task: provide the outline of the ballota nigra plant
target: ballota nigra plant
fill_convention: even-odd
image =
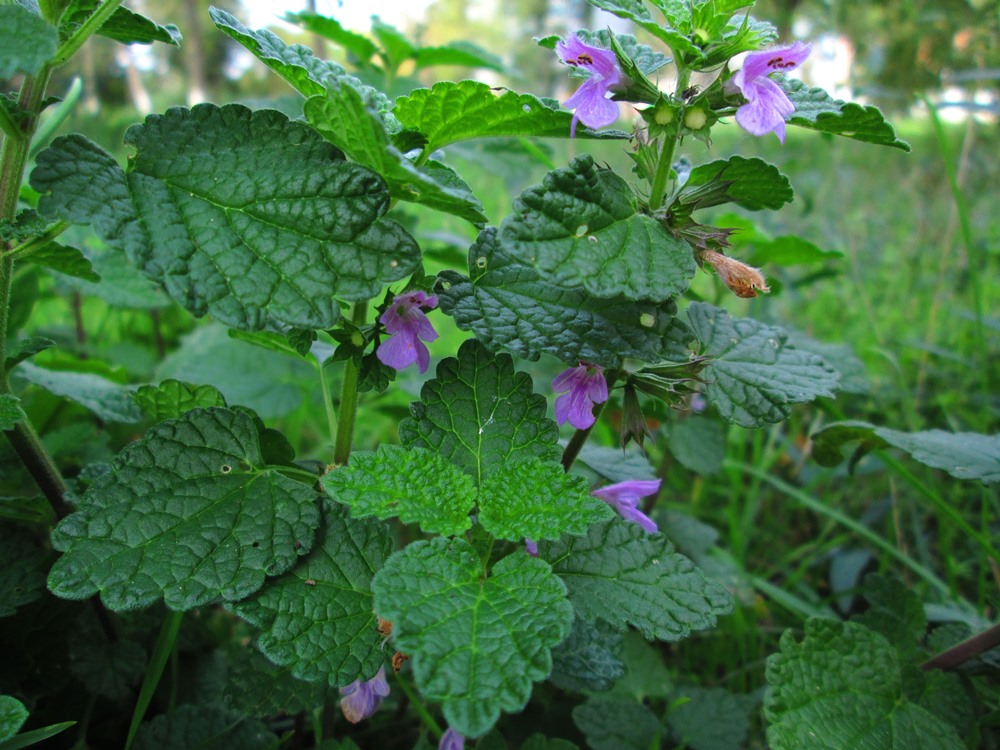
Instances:
[[[696,273],[714,274],[740,298],[769,291],[763,273],[731,255],[730,230],[710,225],[705,209],[728,204],[752,211],[779,209],[794,198],[788,179],[765,160],[737,156],[694,164],[677,149],[733,122],[755,136],[784,138],[787,125],[908,151],[875,107],[846,103],[784,76],[811,52],[801,41],[779,46],[774,27],[749,15],[750,2],[592,0],[594,5],[634,22],[655,46],[603,30],[542,39],[581,84],[564,105],[470,80],[444,81],[395,98],[300,47],[212,8],[211,20],[302,96],[302,118],[236,104],[171,108],[127,129],[125,165],[81,134],[58,137],[36,155],[31,150],[50,75],[95,32],[125,43],[179,43],[178,29],[152,22],[110,0],[21,0],[0,5],[0,79],[21,80],[19,94],[0,99],[3,148],[0,164],[0,423],[44,498],[6,498],[0,506],[3,572],[0,747],[23,747],[77,725],[78,747],[422,747],[505,746],[496,723],[531,748],[575,748],[562,731],[595,747],[646,747],[670,736],[699,748],[679,726],[710,698],[706,691],[659,717],[641,699],[664,696],[633,675],[636,693],[605,693],[624,673],[658,657],[652,643],[674,643],[713,626],[735,606],[729,589],[677,551],[654,519],[659,480],[607,448],[580,455],[605,406],[621,396],[626,440],[645,438],[643,409],[659,400],[678,410],[705,409],[724,422],[755,428],[787,419],[792,406],[835,394],[840,374],[820,353],[792,345],[779,327],[732,315],[687,293]],[[212,384],[168,380],[131,389],[125,400],[98,375],[51,370],[29,361],[53,342],[17,334],[9,314],[14,268],[37,263],[69,276],[94,277],[87,255],[55,240],[72,226],[84,226],[189,313],[228,326],[235,337],[317,363],[333,452],[297,460],[296,446],[249,408],[228,402]],[[867,621],[810,620],[801,639],[788,634],[769,663],[764,710],[772,748],[964,748],[963,724],[935,706],[936,695],[965,700],[949,673],[911,669],[924,631],[918,616],[890,626],[874,617]],[[515,137],[576,139],[583,153],[514,198],[511,215],[492,226],[474,191],[448,162],[450,146],[470,139]],[[25,381],[84,405],[105,422],[153,424],[111,460],[65,476],[39,439],[22,398]],[[469,45],[418,48],[389,25],[376,20],[375,42],[310,13],[294,19],[347,48],[365,69],[391,73],[402,61],[495,67],[495,57]],[[369,451],[351,451],[360,395],[389,389],[401,368],[427,369],[438,361],[392,439]],[[461,218],[478,230],[465,267],[426,274],[424,250],[401,219],[410,204]],[[585,140],[628,140],[633,172],[623,176],[586,155]],[[866,595],[884,611],[904,606],[912,594],[891,580],[873,579]],[[545,355],[566,367],[552,384],[538,386],[518,365]],[[455,351],[442,351],[434,323],[444,315],[469,336]],[[178,660],[179,642],[218,643],[222,632],[230,643],[191,663]],[[569,727],[527,737],[548,705]],[[620,117],[619,101],[638,113],[633,133],[609,129]],[[841,439],[893,439],[856,423]],[[325,372],[339,373],[340,399],[330,396]],[[65,701],[70,678],[91,697]],[[730,706],[747,720],[754,701]],[[62,709],[67,723],[43,725]],[[562,423],[576,431],[561,445]]]

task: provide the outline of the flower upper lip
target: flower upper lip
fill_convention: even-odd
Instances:
[[[785,133],[785,119],[796,109],[782,88],[768,77],[772,72],[783,72],[799,66],[809,56],[811,45],[797,41],[791,45],[753,52],[747,55],[741,68],[731,79],[730,84],[746,98],[747,102],[737,110],[736,119],[739,125],[752,134],[759,136],[774,132],[783,144]]]
[[[591,75],[572,96],[564,102],[566,107],[575,110],[571,126],[571,137],[575,137],[576,122],[581,121],[590,128],[600,128],[611,124],[618,118],[618,105],[606,98],[608,92],[622,83],[622,74],[615,55],[612,51],[586,44],[578,36],[574,35],[556,43],[556,50],[560,58],[564,63],[587,70]]]

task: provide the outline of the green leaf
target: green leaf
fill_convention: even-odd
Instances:
[[[752,252],[748,260],[750,264],[755,266],[772,265],[790,266],[819,263],[844,257],[844,252],[837,250],[824,250],[813,243],[794,235],[783,235],[773,239],[755,238],[751,239]],[[745,244],[745,240],[740,238],[739,244]]]
[[[8,695],[0,695],[0,741],[5,741],[15,736],[30,714],[25,706],[18,700]]]
[[[566,473],[562,465],[555,461],[545,461],[535,458],[512,462],[488,475],[480,485],[479,520],[485,529],[496,538],[515,541],[525,538],[535,540],[560,538],[562,534],[577,535],[585,533],[590,525],[614,517],[614,512],[605,502],[591,496],[589,483],[580,476]]]
[[[0,618],[13,616],[21,606],[28,604],[40,598],[45,590],[46,564],[48,556],[37,544],[31,532],[25,529],[0,523],[0,565],[4,572],[0,580]]]
[[[31,185],[43,194],[38,207],[42,215],[90,225],[111,245],[122,248],[147,276],[163,284],[168,294],[198,317],[207,313],[234,328],[261,330],[270,318],[293,327],[328,328],[341,316],[335,297],[355,302],[378,294],[386,284],[412,273],[419,261],[419,247],[400,225],[383,218],[391,200],[383,180],[363,166],[347,162],[311,129],[272,110],[253,111],[236,104],[221,108],[206,103],[191,110],[173,108],[127,130],[124,142],[137,150],[125,173],[101,148],[79,135],[60,138],[40,154]]]
[[[625,676],[615,684],[613,692],[631,696],[641,702],[647,697],[658,698],[667,698],[673,693],[673,680],[663,661],[663,655],[660,649],[646,641],[640,634],[634,631],[627,631],[625,635],[622,656],[625,666]]]
[[[608,690],[626,672],[621,658],[624,636],[619,630],[600,620],[591,624],[575,618],[570,636],[552,651],[553,669],[551,680],[558,688],[579,692]]]
[[[18,72],[32,75],[38,72],[45,63],[55,55],[58,42],[56,30],[35,13],[17,3],[0,5],[0,79],[10,79]]]
[[[499,94],[486,83],[465,80],[458,82],[446,81],[437,83],[429,89],[417,89],[408,95],[397,99],[393,113],[403,126],[420,132],[428,139],[424,149],[429,153],[452,143],[473,138],[486,138],[508,136],[569,138],[572,115],[569,111],[554,109],[535,96],[508,91]],[[596,131],[583,127],[577,127],[577,138],[606,138],[621,139],[628,135],[617,131]]]
[[[424,532],[458,536],[472,526],[469,514],[477,500],[475,483],[467,473],[436,453],[421,449],[408,450],[395,445],[381,445],[376,452],[353,452],[348,466],[336,468],[323,476],[321,482],[328,495],[338,502],[350,506],[353,517],[399,518],[405,523],[417,523]]]
[[[101,282],[101,276],[95,272],[91,260],[77,248],[63,245],[55,242],[50,242],[28,256],[24,260],[49,268],[63,274],[94,283]]]
[[[81,293],[85,297],[95,297],[103,300],[113,307],[143,310],[161,309],[170,305],[170,301],[159,286],[146,278],[129,260],[120,250],[109,249],[91,255],[91,263],[96,274],[100,276],[100,281],[95,283],[71,277],[61,279],[62,284]]]
[[[684,17],[664,10],[669,5],[662,0],[656,4],[666,14],[667,24],[653,18],[643,0],[590,0],[591,4],[622,18],[631,20],[651,34],[664,42],[677,56],[682,54],[690,61],[696,61],[705,56],[691,40],[686,29],[675,28],[672,23],[680,23]],[[682,4],[673,3],[674,10],[679,10],[683,8]],[[690,19],[690,10],[686,9],[687,19]]]
[[[862,615],[854,616],[853,620],[882,635],[896,647],[902,657],[914,657],[918,642],[923,640],[927,626],[927,620],[922,601],[913,590],[897,579],[885,577],[875,574],[869,574],[864,580],[862,592],[869,606]]]
[[[483,68],[493,70],[497,72],[504,72],[505,68],[501,58],[470,42],[456,41],[442,46],[418,48],[414,56],[416,69],[439,65],[450,65],[474,68]]]
[[[965,746],[953,728],[903,696],[901,670],[896,650],[880,635],[858,624],[812,618],[806,621],[804,637],[798,642],[790,630],[781,637],[780,652],[768,658],[766,674],[769,685],[764,704],[764,714],[769,723],[767,738],[772,750],[840,750],[844,748],[864,748],[868,750],[960,750]]]
[[[852,465],[867,452],[892,446],[910,454],[913,459],[925,465],[944,470],[956,478],[977,480],[985,484],[1000,482],[1000,435],[986,435],[974,433],[950,433],[940,430],[934,430],[906,433],[857,421],[845,421],[828,425],[814,435],[814,456],[819,463],[826,466],[833,466],[843,461],[842,448],[847,442],[862,441],[852,459]]]
[[[0,496],[0,519],[10,520],[18,523],[42,525],[48,527],[55,525],[56,519],[53,508],[46,498],[39,496],[28,497],[24,496]]]
[[[836,344],[818,341],[800,331],[788,330],[788,342],[797,349],[817,355],[839,373],[838,391],[860,395],[867,395],[871,389],[864,364],[849,344]]]
[[[521,750],[579,750],[578,746],[567,740],[556,738],[547,738],[540,733],[535,733],[528,738],[521,746]]]
[[[234,645],[225,657],[228,668],[228,677],[223,694],[223,702],[236,711],[255,718],[265,718],[282,714],[293,715],[306,711],[310,711],[323,704],[328,692],[326,677],[320,682],[308,682],[294,677],[289,669],[274,665],[255,649]]]
[[[37,336],[31,336],[9,343],[5,363],[5,368],[8,372],[18,364],[51,347],[55,346],[55,342],[48,338]]]
[[[542,353],[552,354],[565,362],[575,364],[582,360],[615,368],[626,357],[649,361],[658,359],[664,347],[664,338],[674,319],[676,307],[672,300],[661,304],[631,301],[625,297],[597,298],[578,288],[561,288],[544,280],[537,270],[505,250],[497,241],[497,230],[491,227],[482,231],[468,254],[469,279],[450,271],[440,273],[438,295],[442,311],[453,317],[459,328],[471,331],[490,349],[505,348],[521,357],[536,361]]]
[[[369,38],[346,29],[334,19],[312,12],[300,12],[298,13],[286,13],[284,19],[289,22],[300,26],[307,31],[321,36],[342,47],[355,57],[361,63],[367,63],[377,52],[378,48]],[[221,19],[222,14],[216,11]],[[262,34],[267,32],[258,32]]]
[[[378,16],[371,16],[371,28],[373,34],[382,46],[383,51],[388,58],[386,67],[391,70],[395,70],[405,61],[414,56],[416,49],[402,33],[393,26],[381,21]]]
[[[171,24],[162,26],[143,16],[124,7],[119,7],[105,23],[98,29],[97,34],[124,44],[149,44],[157,41],[177,46],[181,43],[182,36],[177,27]],[[71,0],[60,21],[60,36],[65,39],[72,35],[101,4],[101,0]]]
[[[552,562],[554,572],[564,580],[577,615],[589,623],[601,618],[621,629],[633,624],[648,640],[680,641],[693,632],[715,626],[716,618],[732,611],[733,601],[726,587],[708,578],[685,557],[676,552],[667,538],[660,534],[648,534],[636,524],[614,519],[608,522],[594,525],[586,536],[565,538],[558,542],[542,542],[538,545],[541,558]]]
[[[823,88],[810,88],[800,80],[779,78],[778,83],[784,90],[795,107],[795,111],[787,123],[801,127],[842,136],[865,142],[893,147],[909,152],[911,148],[909,144],[897,137],[893,128],[885,119],[880,110],[874,106],[865,106],[833,99]]]
[[[468,737],[478,737],[493,727],[501,712],[521,711],[530,697],[532,682],[547,678],[552,666],[550,649],[568,636],[573,621],[572,608],[565,598],[565,587],[545,563],[518,551],[496,562],[488,578],[471,546],[462,539],[437,539],[412,543],[390,558],[373,582],[376,612],[393,623],[394,646],[411,656],[414,677],[424,698],[442,703],[447,724]]]
[[[635,480],[656,479],[656,474],[655,470],[646,457],[639,451],[632,451],[624,454],[621,449],[598,446],[588,443],[583,446],[577,459],[575,466],[584,465],[591,471],[599,477],[605,479],[610,483],[622,482],[630,479]]]
[[[610,169],[599,169],[589,155],[575,157],[570,167],[549,172],[542,185],[528,188],[514,202],[514,213],[505,219],[500,228],[500,243],[505,252],[535,266],[547,282],[563,287],[581,287],[594,296],[663,302],[684,292],[695,271],[695,262],[689,244],[673,236],[651,217],[637,213],[636,199],[627,184]]]
[[[133,401],[130,389],[96,374],[44,369],[30,362],[22,362],[15,371],[15,375],[56,395],[67,398],[85,407],[102,420],[115,423],[135,423],[141,420],[141,413]]]
[[[472,475],[478,487],[492,471],[500,471],[505,463],[532,457],[554,461],[559,459],[558,430],[556,423],[546,417],[547,403],[544,397],[533,393],[531,377],[524,372],[515,372],[512,357],[503,354],[495,355],[474,339],[463,343],[456,358],[447,358],[439,363],[435,378],[425,383],[421,390],[421,401],[410,404],[411,416],[399,424],[399,435],[404,446],[430,448]]]
[[[597,696],[588,698],[586,703],[577,706],[571,711],[574,723],[586,737],[587,745],[592,750],[648,750],[661,732],[660,723],[654,714],[644,705],[620,696]]]
[[[6,431],[14,429],[17,424],[27,420],[27,416],[22,407],[20,399],[15,394],[5,393],[0,393],[0,430]]]
[[[162,714],[142,724],[135,736],[132,750],[189,750],[194,747],[200,750],[277,750],[279,743],[278,737],[264,724],[217,706],[185,704],[177,707],[168,714]]]
[[[675,741],[680,745],[691,750],[731,750],[744,747],[750,728],[751,714],[759,701],[750,695],[737,695],[721,688],[684,687],[677,690],[673,702],[675,706],[668,715],[668,723]]]
[[[372,169],[385,179],[390,193],[394,198],[420,203],[435,209],[457,215],[475,224],[486,223],[481,203],[472,195],[467,185],[460,181],[454,185],[446,173],[443,181],[437,178],[444,166],[438,165],[437,170],[417,167],[400,151],[390,143],[389,136],[372,99],[350,84],[343,83],[338,86],[328,88],[323,95],[310,97],[305,103],[304,114],[309,123],[328,140],[340,148],[354,160]]]
[[[676,198],[677,209],[672,207],[671,212],[689,214],[696,210],[729,203],[754,211],[765,209],[775,210],[792,201],[794,194],[788,180],[775,166],[756,158],[733,156],[728,159],[711,162],[694,168]]]
[[[832,397],[839,378],[837,372],[817,356],[797,349],[786,342],[787,336],[782,330],[751,319],[734,319],[725,311],[703,303],[693,303],[687,311],[695,333],[702,345],[702,353],[712,358],[702,373],[708,398],[726,421],[751,428],[782,421],[789,416],[793,404],[808,402],[820,396]]]
[[[116,611],[147,607],[162,597],[169,608],[183,611],[221,599],[231,602],[249,596],[264,584],[265,576],[280,575],[311,549],[319,516],[313,489],[288,478],[262,462],[259,431],[245,412],[216,408],[188,412],[184,417],[158,424],[141,440],[126,447],[112,462],[111,470],[91,484],[75,512],[61,521],[53,533],[53,546],[64,553],[49,573],[49,589],[59,597],[84,599],[98,592],[107,607]]]
[[[625,53],[627,57],[643,75],[650,76],[671,62],[671,58],[647,45],[639,43],[633,35],[615,33],[614,38]],[[612,50],[611,35],[607,29],[602,29],[595,32],[584,29],[580,29],[573,33],[587,44]],[[557,34],[536,40],[539,45],[550,50],[554,50],[557,42],[562,38]],[[576,68],[571,71],[571,76],[588,77],[585,71]]]
[[[158,386],[150,385],[141,386],[133,395],[133,399],[143,412],[155,422],[177,418],[194,408],[224,407],[227,405],[224,397],[214,386],[208,385],[195,386],[178,380],[168,379],[161,382]]]
[[[388,527],[378,521],[349,518],[344,507],[325,502],[325,523],[314,551],[284,576],[267,582],[261,590],[246,600],[230,605],[230,609],[262,630],[257,647],[273,662],[289,669],[295,677],[312,682],[323,680],[334,686],[346,686],[356,679],[370,679],[383,663],[382,638],[377,631],[372,596],[372,578],[384,565],[392,550],[393,542]]]
[[[73,721],[68,721],[55,724],[21,733],[10,739],[0,744],[0,750],[19,750],[34,745],[52,737],[68,729],[77,723]]]
[[[712,475],[721,469],[726,450],[727,427],[714,418],[691,413],[687,418],[671,422],[667,431],[667,446],[674,458],[686,468],[702,476]]]
[[[132,695],[132,689],[140,683],[145,673],[148,660],[146,650],[136,641],[124,639],[109,641],[105,633],[96,628],[89,628],[83,631],[75,631],[71,636],[69,651],[71,672],[80,680],[90,693],[103,697],[115,702],[122,702]]]

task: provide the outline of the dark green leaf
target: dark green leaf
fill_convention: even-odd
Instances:
[[[483,68],[500,72],[504,72],[504,66],[501,58],[470,42],[459,41],[436,47],[422,47],[415,51],[415,63],[416,69],[439,65],[450,65],[474,68]]]
[[[119,703],[131,695],[133,687],[139,684],[145,672],[148,660],[146,650],[136,641],[124,639],[109,641],[105,633],[95,628],[88,628],[72,634],[70,644],[70,668],[75,677],[80,680],[90,693]]]
[[[663,655],[660,649],[646,641],[640,634],[634,631],[629,631],[625,633],[622,657],[625,667],[625,676],[614,685],[614,692],[632,696],[635,700],[642,701],[647,697],[660,698],[668,698],[673,692],[673,680],[663,661]]]
[[[599,696],[589,698],[587,702],[574,708],[572,713],[573,721],[586,737],[588,747],[592,750],[648,750],[661,732],[660,723],[652,712],[642,704],[619,696]]]
[[[216,408],[188,412],[184,417],[158,424],[141,440],[126,447],[112,462],[111,470],[92,483],[75,512],[61,521],[53,533],[53,545],[63,553],[49,573],[49,588],[63,598],[82,599],[99,592],[107,607],[116,611],[147,607],[162,597],[169,608],[182,611],[221,599],[232,601],[249,596],[264,584],[265,576],[282,574],[311,549],[319,517],[314,490],[263,464],[257,427],[246,413]]]
[[[133,395],[135,401],[145,414],[155,422],[176,418],[195,408],[223,407],[227,405],[224,397],[214,386],[208,385],[195,386],[178,380],[166,379],[157,386],[149,385],[140,386]]]
[[[132,746],[134,750],[233,750],[278,750],[278,737],[263,724],[217,706],[187,704],[178,707],[168,714],[163,714],[141,725]]]
[[[304,105],[304,114],[312,126],[356,161],[372,169],[385,179],[390,193],[394,198],[420,203],[442,211],[454,214],[475,224],[487,222],[481,206],[463,182],[454,183],[455,175],[439,164],[437,169],[418,168],[400,151],[390,143],[389,136],[376,108],[376,102],[357,88],[347,83],[328,88],[323,95],[310,97]],[[440,173],[445,179],[437,179]]]
[[[744,747],[750,728],[751,713],[759,701],[752,696],[734,694],[722,688],[683,687],[676,692],[674,698],[675,707],[668,714],[668,723],[675,741],[685,748],[692,750],[733,750]]]
[[[798,79],[779,79],[779,83],[795,107],[795,111],[789,120],[789,124],[823,132],[839,135],[874,144],[895,147],[908,152],[912,149],[909,144],[897,137],[894,130],[877,107],[867,106],[835,100],[823,88],[811,88]]]
[[[20,399],[16,395],[9,393],[0,393],[0,430],[5,431],[14,429],[17,424],[27,420],[27,416],[22,407]]]
[[[651,217],[637,213],[636,199],[627,184],[609,169],[598,168],[590,156],[578,156],[568,167],[550,172],[541,185],[528,188],[514,202],[514,212],[500,227],[500,243],[506,253],[536,267],[546,282],[569,288],[580,287],[595,296],[661,302],[684,293],[695,270],[695,261],[689,244],[673,236]]]
[[[175,108],[129,129],[124,141],[138,150],[126,173],[98,146],[78,135],[61,138],[39,156],[31,184],[43,194],[39,206],[42,214],[93,226],[108,243],[122,248],[146,275],[163,284],[168,294],[196,315],[208,313],[235,328],[261,330],[270,318],[295,327],[331,327],[341,315],[336,298],[359,300],[373,297],[388,283],[410,274],[419,260],[419,246],[397,223],[384,219],[390,197],[382,180],[364,167],[346,162],[311,129],[272,110],[252,111],[237,104],[219,108],[208,104],[189,110]]]
[[[962,479],[972,479],[988,484],[1000,481],[1000,435],[986,435],[974,433],[950,433],[940,430],[906,433],[857,421],[847,421],[828,425],[814,435],[814,456],[821,465],[832,466],[843,461],[842,448],[845,443],[861,441],[861,445],[852,462],[868,451],[892,446],[910,454],[913,459],[925,465],[944,470],[953,476]]]
[[[572,114],[567,111],[554,109],[535,96],[508,91],[499,93],[487,84],[477,81],[465,80],[459,82],[443,81],[429,89],[418,89],[397,100],[394,113],[403,126],[420,132],[427,138],[426,151],[431,152],[449,144],[468,139],[509,136],[569,138]],[[627,134],[615,131],[598,132],[584,127],[577,127],[577,138],[624,138]]]
[[[32,533],[25,529],[0,523],[0,566],[4,574],[0,578],[0,617],[9,617],[15,614],[19,608],[40,598],[45,590],[46,564],[48,557],[35,541]]]
[[[93,412],[96,416],[105,421],[119,423],[134,423],[141,420],[141,412],[133,401],[130,389],[96,374],[66,371],[59,371],[44,369],[30,362],[22,362],[15,371],[15,375],[56,395],[64,397],[76,402]]]
[[[26,261],[35,263],[63,274],[96,283],[101,281],[101,276],[94,271],[91,260],[77,248],[63,245],[55,242],[49,242],[41,248],[25,258]]]
[[[534,457],[557,461],[560,454],[557,444],[558,430],[556,424],[545,416],[547,407],[545,398],[533,393],[531,378],[525,373],[515,372],[512,358],[505,354],[494,355],[476,340],[463,342],[457,358],[448,358],[439,363],[435,378],[425,383],[421,391],[421,400],[410,405],[412,416],[402,421],[399,427],[400,438],[405,446],[430,448],[472,475],[478,487],[491,472],[501,470],[504,463]]]
[[[703,57],[703,53],[691,40],[687,29],[680,29],[673,26],[670,19],[675,23],[681,23],[684,19],[676,13],[667,13],[667,23],[665,24],[651,15],[644,0],[589,0],[592,4],[621,18],[632,20],[639,26],[664,42],[678,55],[683,54],[686,58],[695,61]],[[686,10],[688,24],[690,20],[690,10],[681,3],[670,3],[677,11]],[[666,8],[668,3],[662,1],[656,4],[662,9]]]
[[[9,79],[19,72],[31,75],[35,74],[56,53],[58,41],[56,30],[35,13],[16,3],[10,4],[0,4],[0,79]]]
[[[48,527],[54,525],[56,519],[54,511],[48,500],[42,496],[29,497],[25,496],[0,496],[0,518],[20,523],[43,525]]]
[[[411,656],[415,680],[424,698],[442,703],[444,715],[449,725],[470,738],[484,734],[498,720],[501,711],[514,712],[521,710],[530,698],[532,682],[547,678],[552,666],[550,650],[568,635],[572,622],[572,608],[565,598],[565,587],[544,562],[517,551],[495,564],[488,578],[471,546],[462,539],[437,539],[412,543],[388,560],[373,582],[376,612],[393,623],[394,646]]]
[[[382,638],[377,631],[372,596],[372,577],[381,569],[392,550],[393,542],[388,528],[376,520],[350,519],[344,507],[327,502],[324,529],[313,552],[284,576],[270,581],[258,593],[229,607],[262,630],[257,645],[268,659],[290,670],[297,678],[312,682],[324,680],[333,686],[344,686],[357,679],[370,679],[383,663]]]
[[[146,278],[129,260],[121,250],[110,249],[92,255],[91,260],[95,273],[100,276],[100,282],[94,283],[71,277],[61,279],[61,283],[68,288],[78,291],[85,297],[95,297],[103,300],[113,307],[144,310],[160,309],[170,305],[170,301],[159,286]]]
[[[264,718],[281,714],[294,715],[304,711],[310,711],[323,704],[328,692],[326,678],[319,682],[310,682],[295,678],[289,669],[274,665],[256,650],[236,645],[231,649],[226,660],[228,667],[228,678],[224,690],[224,699],[227,705],[237,711],[255,718]]]
[[[579,750],[578,746],[567,740],[556,738],[547,738],[540,733],[535,733],[528,738],[521,746],[521,750]]]
[[[799,350],[809,352],[818,356],[839,373],[838,391],[866,396],[870,391],[870,386],[864,364],[858,357],[849,344],[836,344],[818,341],[800,331],[788,330],[788,342]]]
[[[786,266],[820,263],[827,260],[842,258],[845,254],[838,250],[824,250],[813,243],[794,235],[783,235],[772,239],[751,239],[752,252],[748,260],[751,265],[762,266],[766,264]]]
[[[374,516],[383,519],[398,517],[405,523],[418,523],[424,532],[451,535],[459,535],[471,526],[469,514],[477,500],[476,487],[470,475],[433,451],[418,449],[407,450],[399,446],[381,445],[376,452],[353,452],[349,465],[327,472],[321,481],[328,495],[338,502],[350,506],[353,517]]]
[[[177,27],[171,24],[162,26],[143,16],[124,7],[119,7],[105,23],[95,33],[124,44],[162,42],[176,46],[180,44],[182,37]],[[65,39],[72,35],[101,4],[101,0],[72,0],[62,16],[60,23],[60,36]]]
[[[782,330],[750,319],[734,319],[725,311],[703,303],[694,303],[689,307],[688,315],[695,333],[702,345],[702,352],[712,359],[701,374],[707,384],[707,396],[725,420],[746,427],[758,427],[764,424],[780,422],[789,416],[793,404],[808,402],[820,396],[833,397],[839,378],[837,372],[817,356],[797,349],[787,343],[787,336]]]
[[[629,480],[644,480],[656,478],[655,471],[647,458],[639,451],[625,452],[618,448],[608,448],[587,443],[583,447],[578,457],[576,465],[583,464],[599,477],[606,479],[610,484]]]
[[[623,676],[625,671],[621,658],[623,635],[618,629],[599,620],[592,624],[575,618],[570,636],[552,651],[553,669],[551,682],[562,689],[581,692],[589,690],[600,691],[608,690],[614,682]]]
[[[899,650],[901,657],[914,657],[918,642],[923,640],[927,626],[927,620],[921,599],[911,588],[895,578],[888,578],[875,574],[871,574],[865,577],[862,592],[869,606],[864,613],[852,619],[862,624],[883,636]]]
[[[5,368],[8,372],[19,363],[55,345],[55,342],[48,338],[37,336],[31,336],[9,343],[5,363]]]
[[[565,538],[558,542],[539,543],[539,557],[552,562],[554,572],[564,580],[577,615],[588,622],[603,619],[621,629],[633,624],[648,639],[679,641],[689,636],[692,631],[714,627],[717,617],[730,613],[733,605],[732,597],[724,586],[708,578],[685,557],[676,552],[667,538],[660,534],[649,534],[636,524],[617,519],[594,525],[586,536]]]
[[[482,232],[468,254],[469,280],[451,272],[443,272],[438,295],[442,311],[453,317],[460,328],[471,331],[491,349],[505,348],[524,358],[535,360],[543,353],[549,353],[568,363],[577,364],[581,359],[608,367],[617,367],[625,356],[647,361],[656,360],[664,348],[664,336],[674,320],[676,306],[671,300],[658,305],[646,302],[634,302],[621,296],[610,298],[595,297],[578,288],[560,288],[545,280],[535,268],[507,252],[497,242],[497,230],[491,227]]]
[[[721,467],[725,457],[727,430],[726,426],[712,417],[693,414],[686,418],[672,422],[667,431],[667,446],[674,458],[686,468],[702,476],[706,476],[716,473]]]
[[[756,158],[747,159],[739,156],[733,156],[726,160],[720,160],[695,167],[681,189],[676,200],[679,205],[685,213],[722,204],[733,203],[749,210],[777,209],[792,201],[794,194],[788,180],[775,166]]]
[[[812,618],[806,622],[804,638],[798,642],[790,630],[781,637],[780,652],[768,658],[767,679],[770,687],[764,701],[764,714],[769,723],[767,738],[773,750],[840,750],[853,747],[869,750],[961,750],[965,746],[953,728],[903,696],[901,670],[896,650],[880,635],[858,624]]]
[[[25,706],[19,701],[11,696],[5,695],[0,695],[0,742],[7,740],[15,736],[30,714]]]

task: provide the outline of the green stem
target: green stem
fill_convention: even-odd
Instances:
[[[340,403],[340,410],[334,449],[334,463],[338,465],[345,465],[349,459],[352,448],[356,417],[358,396],[357,385],[359,374],[359,367],[353,358],[346,361],[343,378]],[[359,328],[364,325],[367,314],[368,301],[355,302],[352,318],[352,323]]]
[[[19,260],[28,257],[42,248],[51,241],[53,241],[71,226],[69,223],[60,221],[55,224],[47,230],[43,234],[33,238],[11,249],[7,254],[14,260]]]
[[[672,167],[675,152],[679,141],[683,118],[683,110],[679,115],[678,120],[675,124],[676,128],[673,133],[666,135],[652,183],[649,204],[650,210],[654,211],[662,207],[666,191],[666,187]],[[690,71],[679,66],[676,91],[680,92],[687,88],[690,78]]]
[[[920,665],[922,670],[928,671],[932,669],[952,670],[964,663],[1000,645],[1000,623],[952,647]]]
[[[7,138],[18,140],[22,139],[24,135],[5,107],[0,106],[0,129]]]
[[[336,417],[333,408],[332,395],[328,381],[325,372],[325,367],[323,363],[318,363],[317,367],[326,417],[331,446],[335,445],[336,441],[337,430]]]
[[[561,462],[565,471],[569,471],[601,415],[610,398],[608,400],[597,405],[594,414],[594,422],[589,428],[576,430],[563,452]],[[619,368],[606,376],[609,395],[615,384],[623,371]]]
[[[50,64],[53,67],[58,67],[65,63],[77,52],[84,42],[105,24],[119,7],[123,0],[109,0],[98,7],[74,33],[60,46]]]
[[[403,692],[407,697],[422,722],[434,736],[436,739],[440,739],[444,732],[421,701],[420,697],[406,679],[399,674],[396,674],[397,681]]]

